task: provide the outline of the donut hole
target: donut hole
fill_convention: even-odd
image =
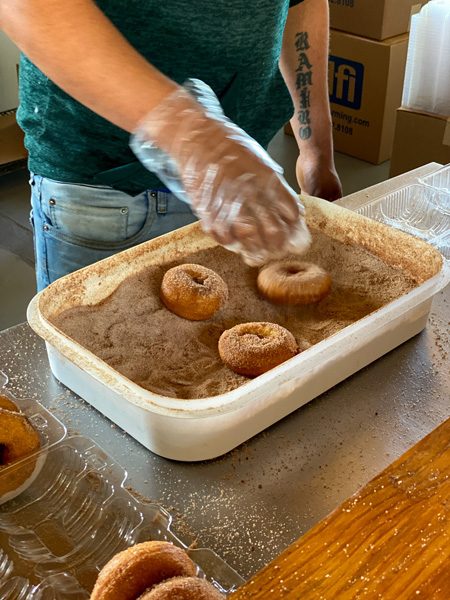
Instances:
[[[6,459],[6,454],[7,448],[5,444],[1,444],[0,442],[0,466],[3,466],[7,464]]]
[[[241,332],[241,336],[244,340],[250,344],[261,342],[265,344],[269,342],[271,338],[275,335],[274,331],[267,327],[258,327],[260,328],[254,329],[245,330]]]
[[[287,276],[293,276],[306,271],[306,268],[291,266],[286,269]]]
[[[199,275],[193,275],[192,278],[193,282],[199,285],[204,285],[206,280],[206,278],[204,278]]]
[[[251,343],[251,341],[255,341],[255,339],[261,341],[266,341],[268,336],[254,332],[248,332],[244,334],[243,337],[248,339]]]
[[[190,276],[193,282],[194,283],[203,286],[208,278],[209,277],[205,274],[201,273],[199,270],[195,269],[186,269],[186,273]]]

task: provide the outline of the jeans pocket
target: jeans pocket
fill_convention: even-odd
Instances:
[[[78,203],[73,199],[67,200],[63,198],[49,197],[47,209],[48,216],[53,227],[62,233],[85,240],[112,243],[123,241],[127,238],[128,216],[128,207],[124,206],[116,207],[89,205]]]

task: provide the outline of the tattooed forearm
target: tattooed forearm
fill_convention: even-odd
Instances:
[[[308,32],[300,32],[296,34],[295,45],[298,55],[298,66],[296,70],[296,88],[299,94],[299,110],[297,114],[299,126],[298,132],[300,139],[305,140],[310,138],[312,134],[310,116],[310,88],[313,84],[312,75],[312,65],[308,57],[308,51],[310,47],[308,40]]]

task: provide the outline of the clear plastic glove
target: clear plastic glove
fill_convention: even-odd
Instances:
[[[225,247],[241,254],[247,264],[257,266],[291,252],[302,254],[310,245],[310,235],[303,218],[304,208],[299,198],[284,180],[281,167],[275,163],[261,146],[224,115],[217,97],[207,85],[197,80],[190,80],[153,109],[141,122],[131,137],[130,145],[139,160],[160,178],[175,195],[189,204],[201,221],[203,230]]]

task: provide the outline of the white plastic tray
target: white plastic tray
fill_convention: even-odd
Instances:
[[[191,252],[216,246],[215,242],[203,233],[198,223],[191,225],[116,255],[57,281],[33,299],[28,310],[28,319],[32,328],[45,339],[52,371],[56,377],[152,451],[164,457],[184,461],[196,461],[217,457],[232,449],[416,334],[425,327],[434,294],[449,282],[450,269],[436,250],[422,241],[333,204],[305,196],[308,223],[330,236],[345,242],[364,246],[391,264],[408,272],[418,280],[418,286],[414,290],[243,386],[223,395],[195,400],[180,400],[157,395],[142,388],[130,381],[50,324],[52,316],[71,306],[96,303],[109,296],[126,277],[154,264],[164,264]]]
[[[191,550],[171,532],[171,516],[156,504],[140,502],[124,488],[127,474],[117,463],[89,438],[75,436],[66,438],[46,450],[38,477],[16,498],[0,505],[0,599],[8,600],[88,600],[99,571],[114,554],[134,544],[149,540],[166,540],[184,548],[198,567],[198,576],[206,578],[227,596],[245,581],[211,550],[201,549]],[[10,468],[18,470],[25,469],[30,458]]]

